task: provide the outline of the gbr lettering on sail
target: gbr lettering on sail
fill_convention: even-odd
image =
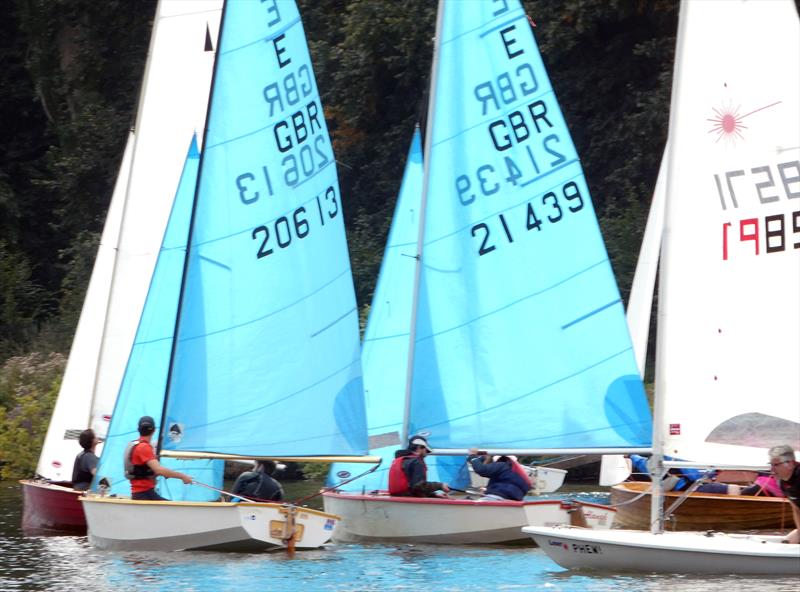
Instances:
[[[570,177],[543,190],[540,181],[555,171],[577,164],[577,158],[560,114],[554,95],[538,77],[528,48],[531,35],[528,22],[523,17],[498,28],[486,35],[482,42],[499,45],[507,63],[475,85],[468,100],[472,101],[483,121],[481,144],[493,148],[485,151],[485,162],[473,163],[471,169],[458,173],[454,181],[456,196],[463,207],[472,207],[484,200],[522,194],[525,200],[475,224],[470,229],[478,256],[484,256],[498,249],[509,248],[525,234],[546,232],[555,225],[564,223],[583,209],[585,192],[582,182]]]
[[[260,5],[269,26],[274,28],[275,34],[264,41],[270,48],[272,65],[264,70],[259,101],[263,106],[270,146],[256,166],[250,165],[235,177],[236,192],[242,204],[250,205],[266,199],[278,199],[292,193],[285,191],[313,185],[305,183],[334,163],[332,150],[310,60],[308,56],[303,29],[299,21],[287,22],[281,11],[281,4],[273,0],[262,0]],[[310,190],[298,206],[254,228],[251,233],[256,257],[260,259],[276,255],[321,229],[339,214],[338,184],[332,181],[320,191]]]

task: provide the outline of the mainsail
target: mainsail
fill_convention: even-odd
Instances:
[[[414,340],[413,373],[409,409],[409,433],[427,433],[434,448],[464,449],[478,444],[488,448],[526,450],[632,448],[649,448],[651,423],[618,291],[577,155],[524,13],[518,1],[499,4],[443,2],[441,8],[426,143],[425,216]]]
[[[300,17],[294,3],[226,2],[195,202],[160,446],[163,451],[231,454],[245,456],[357,455],[367,450],[357,313],[334,159]]]
[[[71,480],[74,459],[80,448],[77,443],[78,434],[89,424],[94,378],[96,373],[116,254],[116,246],[122,220],[122,211],[129,178],[134,140],[134,136],[130,132],[107,213],[94,265],[56,403],[50,421],[36,470],[38,475],[54,481]],[[112,406],[117,392],[105,391],[97,395],[109,399],[104,405]],[[104,434],[107,426],[102,424],[102,430],[98,429],[99,433]]]
[[[188,143],[193,134],[202,130],[207,105],[214,54],[207,41],[216,38],[222,0],[161,0],[157,9],[136,120],[134,150],[119,234],[99,357],[93,382],[92,426],[101,434],[105,434],[107,423],[100,428],[100,421],[108,421],[121,383],[175,194],[183,169]]]
[[[660,278],[656,397],[663,403],[663,419],[655,427],[663,432],[663,453],[697,462],[762,465],[767,461],[765,447],[778,444],[798,445],[800,438],[800,370],[800,304],[800,62],[800,25],[795,4],[789,0],[768,2],[687,2],[683,3],[673,90],[666,211]]]

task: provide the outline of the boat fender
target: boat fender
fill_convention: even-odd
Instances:
[[[130,442],[126,447],[124,455],[124,465],[126,478],[130,480],[135,479],[141,479],[154,477],[155,473],[146,464],[140,465],[134,465],[132,461],[132,455],[135,447],[143,441],[138,439]]]

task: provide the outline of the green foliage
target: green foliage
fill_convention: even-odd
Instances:
[[[34,474],[38,457],[47,429],[66,361],[64,355],[53,353],[48,356],[33,354],[23,357],[14,357],[7,360],[0,369],[0,453],[0,479],[29,477]]]

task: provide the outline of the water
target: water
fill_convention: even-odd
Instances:
[[[228,590],[286,590],[355,592],[392,590],[435,591],[598,591],[615,590],[658,591],[673,587],[680,592],[745,590],[779,592],[800,590],[795,578],[670,576],[658,575],[588,575],[569,572],[552,563],[539,549],[528,547],[478,547],[388,544],[384,545],[333,544],[319,550],[299,553],[291,560],[284,553],[261,554],[237,554],[197,552],[154,553],[132,552],[126,553],[98,551],[89,546],[86,537],[73,536],[27,537],[20,532],[21,492],[17,482],[0,481],[0,591],[35,590],[89,592],[119,590],[151,591],[222,592]],[[313,490],[318,484],[304,483],[305,490]],[[290,496],[303,495],[302,491],[289,489]]]

